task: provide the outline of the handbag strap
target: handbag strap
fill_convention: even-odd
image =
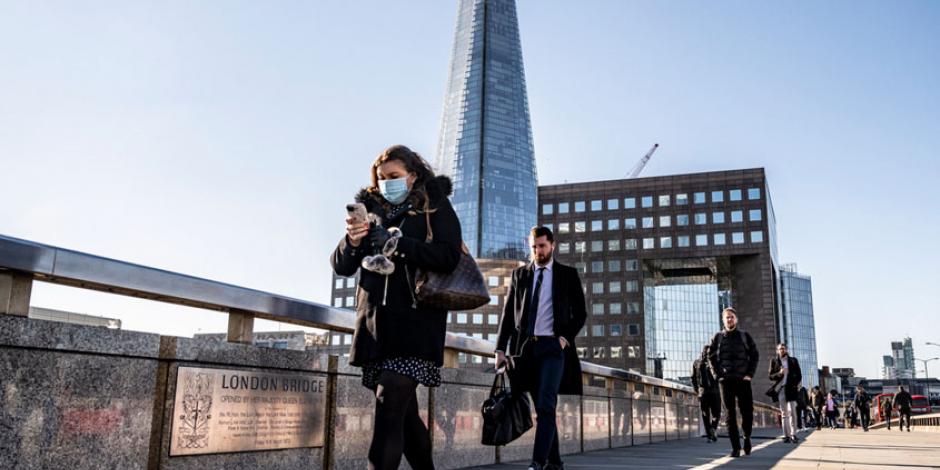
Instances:
[[[493,384],[490,391],[490,396],[495,396],[498,390],[502,390],[505,389],[505,382],[504,373],[496,373],[494,379]]]

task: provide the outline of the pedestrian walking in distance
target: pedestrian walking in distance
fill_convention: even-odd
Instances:
[[[810,401],[813,409],[813,413],[816,429],[821,431],[825,417],[826,395],[818,386],[814,386]]]
[[[708,352],[709,346],[705,344],[699,358],[693,362],[692,379],[693,387],[699,399],[703,424],[709,442],[717,442],[717,430],[720,419],[721,409],[721,400],[719,384],[708,366]]]
[[[727,411],[727,426],[732,448],[731,457],[740,457],[742,445],[737,422],[737,412],[740,411],[744,454],[749,455],[752,449],[751,436],[753,421],[753,401],[751,381],[756,371],[759,360],[757,346],[750,335],[738,328],[737,311],[732,308],[725,308],[722,313],[723,329],[714,335],[710,343],[708,355],[710,369],[719,382],[723,403]]]
[[[870,424],[870,412],[871,398],[861,385],[857,385],[855,395],[853,399],[853,406],[857,409],[861,426],[865,432],[867,432]]]
[[[333,271],[339,276],[352,276],[359,272],[355,325],[349,363],[362,369],[362,383],[375,394],[375,413],[372,439],[368,454],[368,468],[377,470],[398,469],[403,454],[414,470],[433,470],[430,435],[419,414],[416,390],[418,383],[432,388],[440,385],[446,329],[447,310],[420,305],[414,298],[416,269],[445,273],[453,272],[460,260],[462,243],[460,222],[448,199],[452,186],[448,177],[434,175],[429,164],[407,147],[398,145],[387,149],[376,158],[370,169],[371,184],[355,197],[371,215],[369,221],[350,216],[346,220],[346,232],[331,256]],[[395,267],[382,273],[362,268],[376,252],[388,254],[385,261]],[[429,228],[433,230],[433,242],[426,242]]]
[[[809,419],[807,415],[809,404],[810,406],[810,398],[806,388],[801,385],[800,387],[797,405],[797,421],[798,431],[805,431],[809,426]]]
[[[497,373],[507,366],[512,368],[510,377],[513,388],[530,392],[536,409],[536,431],[530,470],[554,470],[565,469],[560,457],[556,412],[558,394],[582,395],[581,366],[575,350],[575,339],[585,323],[586,315],[584,292],[577,270],[553,260],[554,240],[552,231],[548,227],[540,226],[532,229],[529,235],[530,263],[514,270],[499,326],[496,348]]]
[[[826,399],[825,409],[825,413],[827,424],[830,429],[836,429],[837,425],[837,419],[839,416],[838,407],[836,402],[837,390],[831,390]]]
[[[899,386],[899,391],[895,396],[893,402],[894,407],[898,410],[899,420],[899,430],[903,431],[905,420],[906,420],[908,433],[911,431],[911,415],[912,399],[911,395],[907,392],[903,386]]]
[[[796,434],[796,410],[799,397],[799,389],[802,378],[801,370],[797,359],[789,355],[787,345],[781,342],[777,346],[777,356],[770,360],[768,377],[774,384],[772,389],[776,391],[779,406],[784,437],[784,441],[790,443],[797,443],[799,439]]]

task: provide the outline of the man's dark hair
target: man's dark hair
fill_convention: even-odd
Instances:
[[[788,348],[786,343],[785,342],[781,342],[777,344],[777,347],[783,346],[784,348]]]
[[[533,240],[543,236],[547,237],[547,239],[550,243],[554,242],[554,238],[553,233],[548,227],[542,226],[534,226],[530,231],[530,235]]]

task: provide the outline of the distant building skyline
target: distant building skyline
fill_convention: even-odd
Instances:
[[[527,258],[526,233],[536,222],[537,175],[517,13],[514,0],[459,0],[456,28],[440,126],[436,165],[437,172],[451,176],[455,190],[450,200],[461,222],[464,240],[472,255],[478,258],[523,260]]]
[[[784,326],[783,334],[790,354],[799,360],[801,367],[804,372],[803,384],[808,388],[818,385],[818,360],[812,290],[812,281],[809,275],[799,273],[796,263],[790,263],[781,265],[780,271],[781,291],[783,308]]]

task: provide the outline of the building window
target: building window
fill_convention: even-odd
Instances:
[[[602,201],[600,200],[592,200],[591,203],[591,211],[598,211],[602,210]]]
[[[725,245],[726,243],[726,235],[723,233],[717,233],[713,234],[713,244],[717,246]]]
[[[604,283],[602,282],[596,282],[592,283],[592,293],[595,294],[600,294],[604,293]]]
[[[626,250],[633,250],[637,249],[637,244],[636,239],[625,239],[624,241],[625,245],[624,245]]]
[[[458,325],[459,324],[466,324],[467,322],[467,314],[465,313],[457,313],[456,317]]]
[[[636,219],[634,218],[628,218],[624,219],[624,229],[633,230],[631,229],[636,229]]]
[[[694,216],[694,221],[696,225],[703,225],[707,223],[707,214],[705,213],[696,213]]]
[[[763,241],[763,232],[761,231],[751,231],[750,234],[750,239],[751,243],[762,243]]]
[[[592,306],[592,314],[595,315],[603,315],[604,313],[604,304],[600,303],[593,303]]]
[[[648,208],[653,207],[653,197],[651,196],[643,196],[641,200],[641,204],[643,208]]]
[[[586,266],[584,262],[575,262],[575,267],[581,275],[585,274],[586,272]]]
[[[565,222],[563,223],[559,223],[558,226],[558,233],[561,234],[566,234],[570,232],[570,227],[569,223]]]
[[[595,358],[602,359],[606,357],[606,348],[602,346],[597,346],[593,347],[593,357]]]
[[[591,264],[591,272],[594,273],[602,273],[604,270],[604,265],[603,261],[592,261]]]
[[[652,217],[643,217],[642,220],[642,228],[653,228],[654,226],[654,218]]]
[[[608,272],[620,272],[620,261],[618,260],[608,260]]]
[[[749,210],[749,220],[752,221],[761,221],[762,219],[762,214],[760,209],[751,209],[753,210]]]
[[[655,247],[655,243],[654,238],[644,238],[643,241],[643,249],[652,249]]]
[[[680,214],[676,216],[676,225],[679,226],[688,226],[689,222],[689,215],[687,214]]]
[[[603,251],[603,241],[597,240],[593,241],[591,241],[591,251],[594,252],[599,252]]]
[[[628,346],[627,348],[627,352],[628,358],[636,358],[640,356],[640,347],[638,346]]]
[[[681,235],[677,237],[677,243],[678,247],[689,247],[690,239],[691,238],[687,235]]]
[[[628,327],[628,335],[631,336],[637,336],[641,333],[640,332],[639,324],[629,324]]]
[[[554,208],[553,204],[543,204],[542,207],[542,214],[545,215],[549,215],[553,214],[553,210]]]
[[[640,307],[638,302],[631,302],[627,303],[627,313],[630,314],[639,314],[640,312]]]
[[[681,193],[676,195],[676,205],[688,205],[689,201],[688,196],[689,195],[685,193]]]
[[[742,199],[742,193],[741,189],[733,189],[729,190],[729,200],[732,201],[741,201]]]
[[[356,279],[352,277],[346,279],[346,286],[347,288],[351,288],[356,286]]]
[[[332,334],[331,337],[331,344],[334,346],[338,346],[342,344],[342,336],[338,334]]]
[[[698,234],[695,236],[696,242],[696,246],[708,246],[708,235],[706,234]]]
[[[624,198],[624,209],[635,209],[636,205],[636,201],[635,198],[631,197],[629,198]]]
[[[577,241],[579,242],[575,242],[575,252],[578,253],[583,253],[585,252],[586,242],[582,241]]]
[[[619,209],[619,199],[608,199],[607,202],[607,206],[608,210],[615,210]]]
[[[660,237],[660,248],[672,248],[672,238],[670,237]]]
[[[345,299],[346,307],[354,307],[355,305],[355,300],[353,296],[347,296]]]
[[[542,225],[547,228],[551,231],[554,232],[554,225],[550,223]]]
[[[561,214],[567,214],[569,211],[569,203],[565,202],[562,202],[558,203],[558,213]]]
[[[495,287],[500,285],[500,278],[497,276],[489,276],[488,279],[488,285],[492,287]]]
[[[608,292],[612,294],[620,293],[621,291],[621,282],[619,281],[610,281],[608,285]]]
[[[611,349],[610,354],[610,358],[615,359],[616,359],[622,358],[622,346],[614,346],[609,349]]]
[[[618,324],[613,324],[615,325],[610,325],[610,336],[621,336],[622,334],[622,326]]]
[[[670,195],[660,195],[659,198],[659,207],[666,207],[670,206]]]
[[[742,232],[733,232],[732,235],[732,244],[743,244],[744,242],[744,233]]]
[[[712,191],[711,196],[713,204],[714,203],[724,202],[724,195],[723,191]]]
[[[706,202],[706,197],[705,192],[695,192],[693,198],[694,196],[694,203],[697,204],[702,204]]]
[[[472,323],[475,324],[483,324],[483,314],[479,313],[475,313],[473,314],[472,315]]]
[[[620,220],[618,219],[608,219],[607,224],[607,229],[610,230],[619,230],[620,224]]]
[[[659,226],[662,227],[670,227],[671,225],[671,216],[667,215],[663,216],[660,216],[659,221]]]
[[[335,287],[335,289],[339,289],[343,288],[344,282],[345,281],[341,278],[337,278],[334,285]]]
[[[558,243],[558,247],[559,253],[564,254],[568,254],[570,251],[570,243],[566,242]]]
[[[604,335],[604,325],[592,325],[592,336],[597,337],[603,337]]]
[[[734,223],[738,223],[743,221],[743,212],[739,210],[735,211],[731,211],[731,222]]]
[[[586,222],[584,221],[575,221],[574,224],[574,229],[575,233],[585,233],[586,231]]]
[[[603,229],[603,221],[601,220],[592,220],[591,223],[591,231],[594,232],[602,231]]]
[[[496,295],[490,295],[490,300],[489,305],[498,305],[499,301],[498,296]]]
[[[629,281],[625,281],[626,287],[626,291],[629,292],[637,292],[638,290],[638,281],[636,280],[627,280]]]
[[[576,350],[579,358],[582,359],[586,358],[587,348],[585,347],[578,347]]]
[[[448,311],[446,319],[446,323],[452,323],[452,313]]]
[[[622,304],[618,302],[614,302],[609,304],[609,313],[612,315],[620,315],[622,312]]]
[[[758,188],[750,188],[746,191],[748,191],[748,199],[751,200],[759,200],[761,196],[760,195],[760,189]]]
[[[342,307],[342,297],[337,297],[333,299],[333,306],[336,307]]]
[[[492,325],[497,325],[498,323],[498,315],[496,314],[488,314],[488,323]]]
[[[638,267],[638,260],[632,259],[627,259],[624,264],[625,268],[625,271],[637,271]]]
[[[608,251],[619,251],[620,249],[620,242],[619,238],[614,240],[608,240]]]
[[[723,224],[725,221],[725,213],[723,212],[713,212],[712,215],[712,222],[715,224]]]
[[[576,201],[574,204],[574,209],[576,213],[586,212],[585,211],[585,202],[583,201]]]

